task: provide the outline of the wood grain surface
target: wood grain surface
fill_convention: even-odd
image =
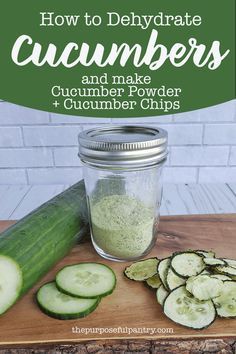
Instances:
[[[213,338],[221,339],[226,338],[236,339],[236,320],[218,319],[207,329],[200,331],[191,330],[175,324],[163,315],[161,308],[156,301],[154,292],[141,283],[130,281],[123,276],[123,270],[126,264],[102,260],[95,252],[90,243],[86,242],[75,247],[69,255],[58,264],[26,295],[10,310],[0,318],[0,342],[2,346],[10,345],[48,343],[62,344],[75,343],[94,340],[133,340],[138,339],[156,341],[161,339],[165,340]],[[65,265],[85,261],[101,261],[113,268],[118,278],[117,287],[113,294],[103,299],[99,307],[86,318],[68,321],[60,321],[48,317],[39,310],[34,300],[34,294],[41,284],[53,279],[57,271]],[[191,248],[196,249],[214,249],[219,256],[230,257],[236,257],[236,214],[228,215],[162,217],[160,225],[160,231],[156,245],[149,256],[165,257],[174,251]],[[156,334],[137,333],[137,329],[150,328],[155,329]],[[0,225],[1,230],[8,227],[13,222],[3,221]],[[77,328],[77,332],[87,328],[90,333],[73,333],[73,328]],[[104,329],[104,333],[94,333],[94,328]],[[130,328],[131,334],[126,333]],[[113,333],[106,332],[113,331]]]

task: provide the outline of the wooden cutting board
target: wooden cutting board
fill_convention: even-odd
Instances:
[[[9,311],[0,318],[0,344],[51,343],[66,343],[102,339],[158,339],[163,338],[167,339],[200,338],[214,337],[212,338],[236,337],[236,319],[218,319],[207,329],[200,331],[191,330],[176,324],[165,317],[155,298],[155,292],[147,288],[144,284],[131,281],[125,278],[122,273],[126,264],[103,260],[95,253],[89,241],[74,248],[70,254],[56,266],[25,296]],[[116,273],[118,281],[116,289],[113,294],[103,299],[98,308],[86,318],[76,320],[62,321],[49,318],[40,311],[34,301],[34,294],[41,284],[53,279],[58,269],[68,264],[84,261],[101,261],[113,268]],[[163,217],[161,219],[159,236],[155,247],[149,256],[166,257],[172,252],[190,248],[195,249],[214,249],[219,256],[236,258],[236,214],[232,215],[194,216]],[[8,221],[1,221],[0,226],[1,231],[12,224]],[[148,333],[148,328],[155,329],[155,334]],[[73,333],[73,328],[77,329],[77,333]],[[79,331],[88,333],[78,333]]]

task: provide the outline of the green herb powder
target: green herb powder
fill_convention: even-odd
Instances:
[[[103,198],[95,204],[91,203],[91,215],[93,238],[95,243],[105,252],[110,255],[121,258],[132,258],[140,256],[146,251],[151,244],[153,239],[153,231],[155,220],[154,210],[145,206],[140,200],[126,195],[110,195]]]

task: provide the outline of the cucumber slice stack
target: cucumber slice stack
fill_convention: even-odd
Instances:
[[[159,260],[157,267],[157,273],[153,276],[147,279],[142,278],[140,275],[145,273],[147,276],[147,271],[143,272],[151,259],[138,262],[128,267],[130,269],[138,269],[139,276],[131,277],[132,280],[142,280],[151,284],[153,280],[156,285],[151,287],[156,289],[156,294],[157,302],[161,305],[166,316],[178,324],[194,329],[202,329],[206,328],[213,323],[217,316],[222,317],[232,318],[236,317],[236,260],[224,258],[216,258],[215,252],[204,250],[189,250],[182,252],[176,252],[166,258]],[[144,269],[141,268],[145,265]]]
[[[96,309],[102,297],[106,296],[112,293],[116,285],[116,276],[112,269],[103,264],[97,263],[81,263],[73,265],[66,266],[57,273],[55,282],[51,282],[44,285],[39,289],[36,296],[39,307],[47,315],[57,319],[64,320],[73,319],[87,316],[89,314]]]

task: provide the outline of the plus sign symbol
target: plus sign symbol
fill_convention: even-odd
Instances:
[[[60,104],[56,99],[53,103],[53,105],[56,109],[59,105],[60,107]]]

